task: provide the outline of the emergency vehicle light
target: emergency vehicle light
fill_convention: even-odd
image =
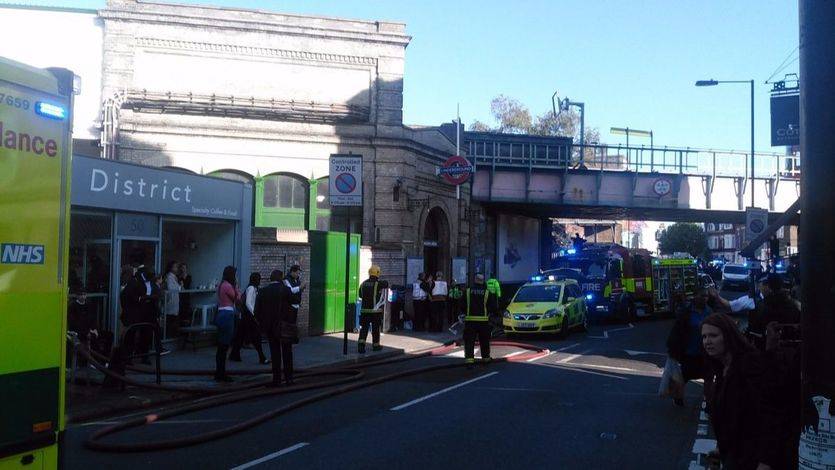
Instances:
[[[66,118],[66,109],[60,106],[40,101],[35,103],[35,109],[36,113],[40,115],[51,119],[62,120]]]
[[[531,279],[531,281],[535,282],[539,282],[543,280],[543,277],[541,276],[532,276]]]
[[[572,248],[567,250],[567,254],[571,255],[576,254],[576,249]]]
[[[590,293],[586,294],[585,298],[590,301],[593,300],[594,296],[594,294],[593,293]]]

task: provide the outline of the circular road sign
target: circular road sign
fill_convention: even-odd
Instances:
[[[356,188],[357,182],[355,178],[352,174],[348,173],[342,173],[336,176],[335,186],[338,191],[345,194],[349,194],[353,192]]]
[[[750,222],[749,227],[749,228],[753,234],[757,235],[761,233],[762,233],[765,228],[763,221],[759,219],[755,219]]]
[[[440,169],[440,173],[447,182],[454,185],[459,185],[464,183],[469,179],[473,169],[469,161],[465,158],[459,155],[449,156]]]
[[[672,188],[672,183],[669,179],[665,178],[659,178],[654,181],[653,186],[653,192],[660,197],[666,196],[671,192]]]

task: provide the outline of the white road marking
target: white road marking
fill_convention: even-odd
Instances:
[[[309,443],[305,442],[301,442],[289,447],[244,464],[232,468],[231,470],[244,470],[268,461],[278,457],[289,453],[309,445]]]
[[[448,354],[445,356],[449,357],[464,358],[465,356],[465,352],[462,348],[462,350],[456,351]],[[478,347],[474,349],[474,356],[478,356],[480,352],[480,347],[479,349]]]
[[[593,336],[587,335],[587,338],[600,339],[609,339],[609,334],[610,332],[614,332],[628,330],[634,328],[634,325],[630,322],[627,327],[617,328],[616,329],[604,330],[602,336]]]
[[[520,351],[514,352],[503,357],[508,358],[522,354],[529,352],[525,350]]]
[[[196,420],[167,420],[155,421],[150,425],[173,424],[198,424],[221,423],[231,422],[235,420],[215,419],[200,419]],[[122,421],[97,421],[95,422],[91,422],[79,424],[75,427],[83,427],[118,424]]]
[[[632,356],[641,355],[653,355],[666,356],[668,355],[664,353],[650,352],[644,351],[630,350],[626,349],[624,350],[628,355]]]
[[[391,408],[390,411],[398,411],[406,408],[429,399],[467,385],[474,382],[496,375],[499,372],[492,372],[469,380],[446,388],[430,394]]]
[[[555,391],[551,389],[524,388],[500,387],[476,387],[479,389],[500,391],[504,391],[535,392],[543,392],[552,393]]]
[[[589,349],[576,354],[573,354],[565,357],[557,361],[558,364],[564,364],[569,362],[579,357],[587,354],[593,350]]]
[[[696,439],[692,448],[692,452],[696,454],[707,454],[712,450],[716,449],[717,445],[716,440],[708,439]]]
[[[580,343],[574,343],[574,344],[555,350],[543,355],[531,358],[526,360],[526,362],[534,362],[564,351],[568,350],[580,345]]]

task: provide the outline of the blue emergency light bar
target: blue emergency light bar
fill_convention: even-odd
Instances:
[[[64,120],[67,116],[67,112],[65,108],[58,105],[53,104],[39,101],[35,103],[35,112],[40,115],[51,119],[60,120]]]
[[[567,250],[567,254],[571,255],[576,254],[576,249],[572,248]]]
[[[586,293],[585,299],[589,301],[593,300],[594,296],[594,294],[592,293],[588,293],[587,295]]]
[[[532,276],[531,279],[532,282],[539,282],[543,280],[543,276]]]

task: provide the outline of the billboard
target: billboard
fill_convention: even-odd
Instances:
[[[497,249],[498,278],[500,282],[525,282],[533,275],[539,273],[540,263],[540,221],[534,218],[512,215],[500,214],[498,218]]]
[[[800,126],[799,115],[799,94],[791,94],[771,95],[771,146],[788,146],[799,145]]]

